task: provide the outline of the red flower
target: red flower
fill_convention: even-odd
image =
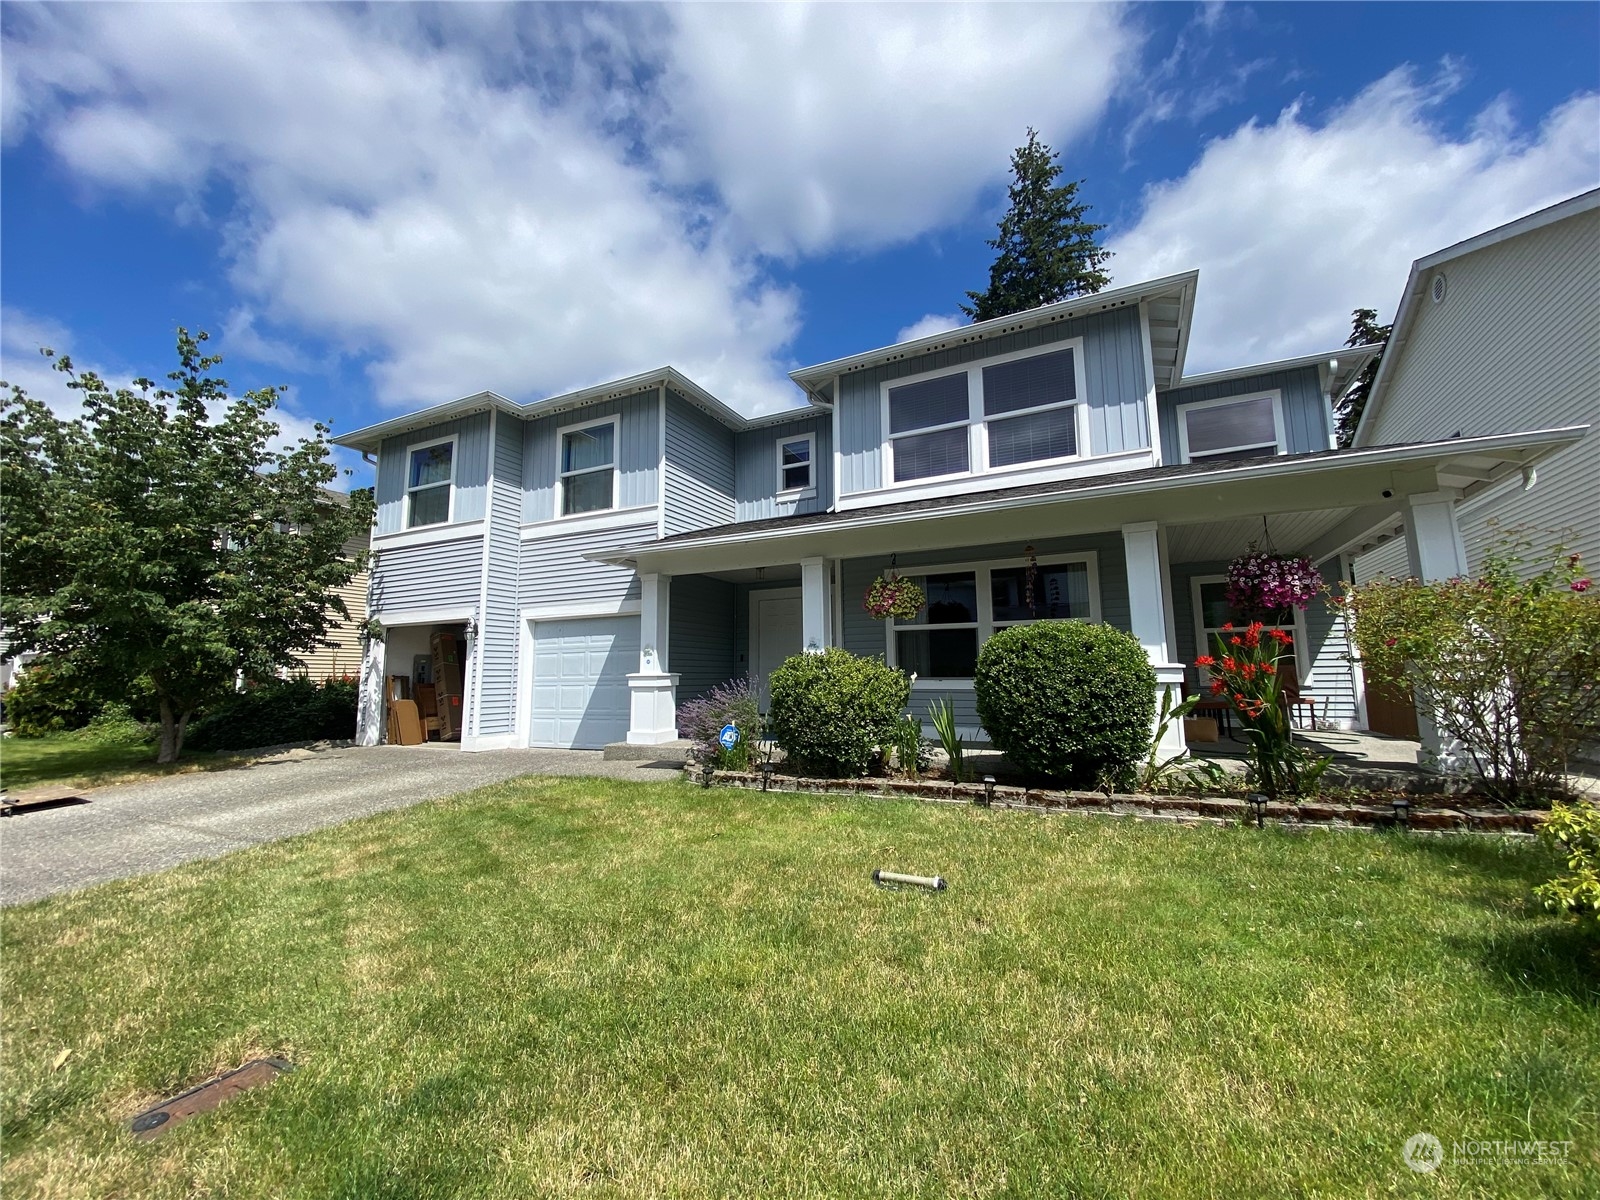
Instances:
[[[1205,667],[1209,667],[1215,665],[1216,660],[1213,656],[1207,655],[1202,655],[1195,660],[1195,665]]]
[[[1235,636],[1229,639],[1231,645],[1243,645],[1242,640],[1239,636]]]
[[[1225,690],[1225,681],[1219,677],[1211,681],[1210,688],[1211,695],[1217,695],[1221,693]]]
[[[1391,648],[1397,645],[1397,639],[1393,638],[1389,638],[1385,640],[1385,646]]]
[[[1571,587],[1572,591],[1580,593],[1587,591],[1591,586],[1592,581],[1588,578],[1583,578],[1572,582]]]
[[[1281,629],[1273,629],[1270,636],[1281,645],[1288,645],[1292,644],[1292,636]]]
[[[1231,621],[1224,624],[1221,628],[1225,631],[1229,631],[1234,629],[1234,625]]]
[[[1222,660],[1222,665],[1224,669],[1230,671],[1236,669],[1236,660],[1231,656],[1225,656]]]

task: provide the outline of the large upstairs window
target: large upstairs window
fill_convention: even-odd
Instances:
[[[453,483],[454,453],[457,438],[451,437],[409,448],[406,499],[406,526],[410,528],[449,522],[451,516]]]
[[[1186,463],[1208,459],[1274,456],[1285,452],[1280,393],[1275,390],[1254,395],[1227,397],[1178,405],[1176,410],[1181,457]]]
[[[883,385],[888,476],[896,484],[959,474],[980,473],[1069,460],[1081,455],[1080,345],[1075,343],[1039,352],[1025,352],[945,372]]]
[[[560,515],[569,516],[613,509],[617,503],[617,420],[613,418],[560,431]]]

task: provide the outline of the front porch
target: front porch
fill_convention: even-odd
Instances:
[[[676,740],[675,705],[731,678],[748,675],[761,682],[788,655],[833,646],[880,657],[914,675],[910,711],[924,720],[934,699],[951,699],[966,741],[985,744],[970,680],[977,653],[995,629],[1035,619],[1101,620],[1133,635],[1145,649],[1163,690],[1175,700],[1203,685],[1192,663],[1229,614],[1223,593],[1226,564],[1255,545],[1313,560],[1332,594],[1350,574],[1353,555],[1390,538],[1403,538],[1412,575],[1441,580],[1466,571],[1455,507],[1468,492],[1537,455],[1509,437],[1429,446],[1189,465],[997,493],[749,523],[671,537],[607,557],[636,567],[641,579],[642,670],[628,677],[635,707],[627,741],[647,745]],[[1330,735],[1367,728],[1366,694],[1341,616],[1323,597],[1293,616],[1298,686],[1316,705],[1316,724]],[[875,620],[861,605],[871,581],[890,570],[920,581],[929,603],[913,621]],[[1432,763],[1442,749],[1425,727],[1418,743],[1376,742],[1353,747],[1357,759],[1410,753],[1409,767]],[[1187,748],[1176,724],[1161,742],[1164,756]]]

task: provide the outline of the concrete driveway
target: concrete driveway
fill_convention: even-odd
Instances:
[[[87,791],[90,803],[24,811],[0,821],[0,904],[11,905],[111,880],[148,873],[467,790],[528,773],[659,780],[673,779],[681,768],[604,760],[600,751],[512,750],[468,753],[438,745],[290,751],[242,768],[189,774]]]

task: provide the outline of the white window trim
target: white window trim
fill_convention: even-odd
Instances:
[[[1258,449],[1273,446],[1277,455],[1287,454],[1281,388],[1183,403],[1175,407],[1177,423],[1180,460],[1184,463],[1220,458],[1243,450]],[[1217,450],[1203,452],[1197,460],[1191,457],[1188,444],[1187,425],[1187,414],[1193,410],[1238,404],[1263,399],[1271,399],[1275,437],[1273,443],[1261,442],[1236,445]]]
[[[974,573],[977,590],[977,621],[934,625],[924,624],[899,626],[892,618],[884,620],[886,644],[885,660],[889,666],[898,666],[896,634],[900,630],[961,629],[977,627],[979,654],[986,642],[996,632],[990,584],[992,571],[1027,567],[1028,558],[1020,558],[957,563],[909,566],[899,570],[901,577],[919,577],[939,574]],[[1040,568],[1081,563],[1086,567],[1090,610],[1088,623],[1100,623],[1102,619],[1097,551],[1036,556],[1034,564]],[[912,685],[914,690],[947,690],[951,688],[971,688],[974,682],[969,678],[926,677],[917,679]],[[1005,622],[999,629],[1036,622]]]
[[[879,384],[882,469],[882,491],[924,485],[933,480],[986,476],[1025,469],[1048,468],[1089,458],[1088,404],[1084,368],[1084,338],[1078,337],[976,360],[962,367],[948,367],[883,381]],[[983,375],[984,368],[1065,350],[1073,351],[1074,400],[988,416],[984,412]],[[993,468],[988,461],[988,423],[1064,407],[1074,408],[1076,454]],[[967,376],[968,414],[966,420],[921,428],[898,434],[890,434],[889,390],[963,373]],[[894,480],[893,442],[897,439],[962,427],[968,428],[968,470],[904,481]]]
[[[776,464],[776,498],[781,502],[812,498],[817,495],[816,436],[814,431],[802,434],[780,437],[775,440],[774,449]],[[784,488],[783,446],[804,441],[808,446],[808,464],[809,482],[806,486],[798,488]]]
[[[1205,616],[1201,591],[1202,585],[1212,583],[1226,583],[1228,577],[1224,574],[1192,576],[1190,580],[1191,601],[1197,650],[1195,656],[1214,655],[1216,648],[1204,623]],[[1293,606],[1293,635],[1297,678],[1304,689],[1310,669],[1304,611]],[[1209,670],[1203,667],[1197,668],[1199,687],[1204,689],[1209,687]]]
[[[410,531],[432,529],[453,524],[455,520],[456,470],[458,464],[459,434],[452,434],[447,436],[409,444],[405,447],[404,474],[405,478],[402,531]],[[411,463],[416,452],[445,444],[451,445],[450,466],[450,477],[446,481],[412,487],[410,483]],[[447,516],[443,522],[432,522],[422,525],[411,525],[410,520],[414,493],[431,490],[442,486],[448,488]]]
[[[555,450],[557,467],[554,500],[553,521],[571,521],[618,509],[620,500],[620,479],[621,433],[619,416],[609,416],[559,427],[556,432]],[[611,501],[607,509],[571,514],[564,514],[565,481],[569,473],[562,470],[563,454],[565,437],[571,433],[599,427],[606,425],[613,427],[613,458],[609,467],[601,466],[581,469],[570,473],[574,475],[587,474],[606,469],[611,469],[613,483]]]

